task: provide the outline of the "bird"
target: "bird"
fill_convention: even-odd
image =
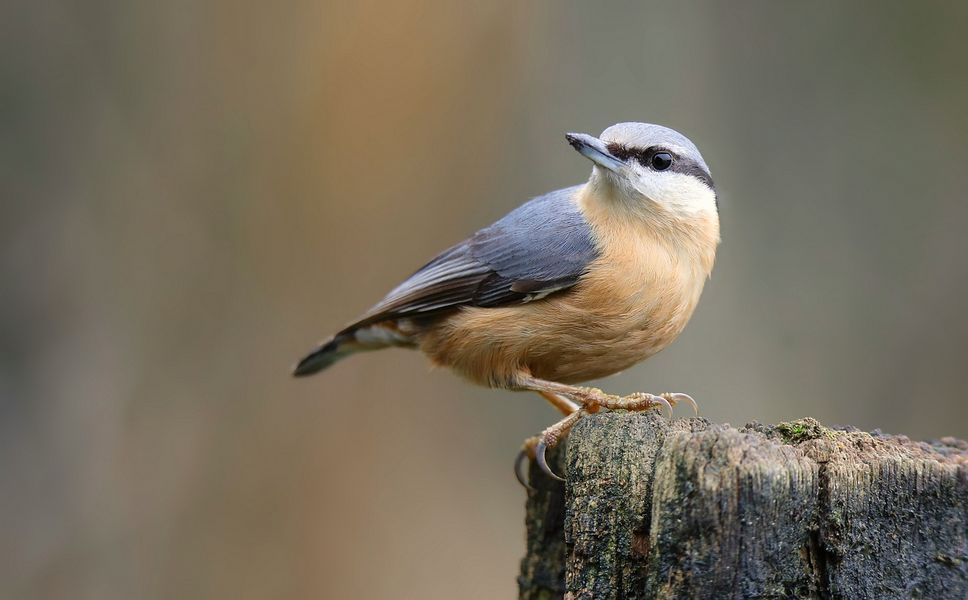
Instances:
[[[319,372],[351,354],[391,347],[419,349],[436,365],[447,367],[474,383],[497,389],[538,392],[565,416],[526,442],[514,465],[518,480],[527,487],[520,468],[525,456],[533,458],[548,476],[563,480],[549,468],[545,453],[562,439],[580,418],[604,408],[642,411],[687,402],[699,413],[694,399],[684,393],[637,393],[622,397],[577,384],[619,373],[665,349],[680,335],[694,311],[713,268],[720,236],[718,195],[708,166],[694,143],[676,130],[653,124],[626,121],[606,128],[598,137],[580,133],[566,133],[566,141],[593,164],[588,181],[531,199],[499,220],[436,256],[396,287],[358,319],[324,341],[298,362],[292,373],[298,378]]]

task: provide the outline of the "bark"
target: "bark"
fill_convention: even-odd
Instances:
[[[551,457],[559,473],[566,473],[567,485],[549,479],[532,464],[527,513],[527,554],[521,563],[520,598],[968,598],[968,442],[947,438],[932,443],[914,442],[905,437],[827,428],[810,419],[770,426],[752,424],[740,429],[696,419],[668,421],[654,414],[604,412],[584,418],[570,434],[567,447]]]

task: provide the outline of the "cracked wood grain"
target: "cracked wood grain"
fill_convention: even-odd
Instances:
[[[528,548],[518,580],[521,598],[968,598],[968,443],[948,438],[932,443],[914,442],[905,437],[825,428],[811,418],[769,427],[755,424],[739,429],[695,419],[668,422],[652,414],[605,412],[582,419],[571,434],[568,449],[552,456],[556,469],[567,474],[567,486],[549,480],[533,466],[527,510]]]

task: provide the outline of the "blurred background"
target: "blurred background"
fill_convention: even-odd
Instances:
[[[965,175],[968,156],[968,7],[950,3],[614,3],[607,8],[582,2],[378,3],[91,0],[87,2],[9,0],[0,5],[0,467],[0,596],[7,598],[506,598],[515,595],[526,499],[510,468],[521,441],[558,417],[538,396],[475,389],[405,350],[358,356],[313,379],[293,381],[288,368],[310,346],[359,314],[428,258],[536,194],[584,181],[591,166],[564,143],[565,131],[598,132],[616,121],[639,120],[666,124],[687,133],[703,151],[719,187],[723,237],[718,266],[692,323],[670,350],[602,385],[616,392],[676,390],[693,394],[709,419],[738,425],[806,417],[923,437],[968,436],[968,249]]]

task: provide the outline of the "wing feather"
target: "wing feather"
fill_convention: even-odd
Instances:
[[[468,239],[443,252],[390,292],[385,298],[345,331],[385,320],[434,314],[464,306],[494,307],[512,303],[534,301],[574,286],[598,254],[590,229],[574,199],[578,186],[558,191],[533,199]]]

